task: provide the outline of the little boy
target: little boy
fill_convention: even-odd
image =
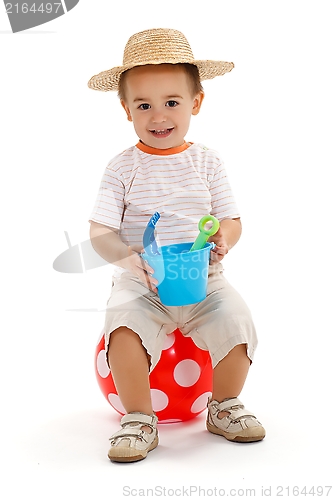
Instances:
[[[154,29],[134,34],[125,46],[123,65],[91,77],[88,87],[103,91],[117,91],[128,120],[132,122],[140,141],[114,158],[106,168],[92,215],[90,237],[95,250],[106,260],[117,266],[105,319],[105,343],[108,363],[121,401],[127,413],[121,420],[121,430],[111,436],[110,461],[129,462],[141,460],[158,445],[157,419],[152,407],[148,375],[159,360],[165,337],[178,327],[184,335],[189,335],[198,346],[210,352],[213,369],[213,392],[208,402],[207,429],[231,441],[248,442],[263,440],[266,431],[253,414],[245,409],[238,397],[243,387],[257,344],[257,337],[250,313],[244,301],[223,276],[222,259],[237,242],[241,233],[240,216],[221,160],[216,152],[196,143],[184,142],[191,116],[199,113],[204,96],[201,81],[232,71],[233,63],[195,60],[187,40],[178,30]],[[199,218],[210,213],[220,220],[220,230],[209,240],[217,244],[211,252],[208,281],[207,296],[201,303],[180,307],[167,307],[160,303],[152,268],[141,258],[143,232],[152,214],[157,211],[161,214],[158,226],[159,245],[168,245],[196,240]]]

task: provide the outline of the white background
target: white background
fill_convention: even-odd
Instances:
[[[3,7],[0,13],[1,82],[1,278],[2,290],[1,327],[1,446],[4,498],[18,498],[19,494],[35,498],[123,498],[124,486],[132,488],[163,486],[170,488],[193,485],[205,488],[256,488],[259,497],[262,485],[271,486],[273,497],[277,486],[332,485],[332,344],[332,141],[333,89],[331,1],[168,1],[114,2],[82,0],[72,11],[50,23],[13,35]],[[231,73],[203,84],[207,95],[199,116],[194,117],[187,140],[199,141],[221,152],[242,214],[243,236],[224,261],[226,276],[245,298],[256,322],[260,344],[241,398],[266,426],[267,438],[259,444],[236,445],[205,432],[204,414],[189,423],[160,426],[160,446],[142,462],[130,465],[113,464],[107,459],[108,437],[118,429],[119,416],[106,402],[97,385],[93,365],[95,347],[103,324],[105,304],[110,290],[111,265],[81,274],[64,274],[53,271],[53,260],[68,247],[64,231],[68,231],[72,246],[88,238],[88,220],[107,161],[137,140],[115,94],[91,91],[86,85],[91,75],[121,64],[124,44],[133,33],[153,27],[177,28],[186,35],[197,59],[222,59],[236,63]]]

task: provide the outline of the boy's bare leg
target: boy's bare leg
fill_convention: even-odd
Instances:
[[[132,412],[141,412],[151,416],[154,412],[152,406],[149,379],[149,368],[147,354],[139,336],[133,331],[125,327],[120,327],[111,333],[108,352],[108,359],[111,369],[114,382],[121,401],[127,413]],[[149,427],[143,426],[142,429],[151,432]]]
[[[213,374],[213,388],[212,399],[221,402],[227,398],[233,398],[239,395],[244,385],[248,372],[250,364],[249,358],[247,357],[246,344],[241,344],[236,346],[229,352],[227,356],[220,361],[214,369]],[[229,414],[229,412],[219,412],[219,419]]]

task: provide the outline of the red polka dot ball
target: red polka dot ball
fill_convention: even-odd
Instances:
[[[183,336],[179,329],[175,331],[166,337],[160,360],[149,376],[153,408],[158,418],[160,423],[167,423],[180,422],[192,419],[201,413],[206,407],[208,398],[211,394],[212,388],[212,368],[210,356],[208,352],[197,347],[191,338]],[[97,344],[95,355],[95,370],[98,383],[103,394],[113,408],[122,415],[126,413],[118,395],[109,369],[106,362],[104,338],[104,333]]]

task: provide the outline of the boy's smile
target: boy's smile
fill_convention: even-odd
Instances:
[[[160,149],[172,148],[182,145],[189,127],[191,115],[195,115],[199,112],[204,95],[202,91],[194,97],[191,93],[191,88],[189,77],[181,67],[170,64],[138,66],[127,72],[125,84],[126,92],[126,100],[120,101],[127,114],[128,120],[132,121],[136,132],[141,141],[148,146]]]
[[[171,134],[174,129],[173,127],[171,128],[163,129],[159,130],[159,129],[150,130],[151,133],[156,137],[163,138],[167,137]]]

